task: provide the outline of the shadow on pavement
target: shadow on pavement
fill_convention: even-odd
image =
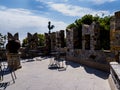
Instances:
[[[0,85],[0,90],[5,90],[7,87],[8,86],[10,85],[10,82],[1,82]]]
[[[73,68],[77,68],[81,66],[79,63],[72,62],[70,61],[66,61],[66,65],[69,65],[73,67]]]
[[[94,74],[99,77],[104,79],[108,79],[109,75],[109,73],[102,71],[92,68],[85,66],[83,66],[86,72],[90,74]]]

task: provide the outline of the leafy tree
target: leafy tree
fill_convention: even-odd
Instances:
[[[100,24],[102,30],[110,30],[110,21],[111,17],[110,16],[106,16],[103,18],[99,18],[99,20],[98,20]]]
[[[82,29],[82,20],[80,19],[79,19],[75,20],[75,22],[76,28],[81,29]]]
[[[67,29],[70,29],[75,27],[77,26],[73,23],[69,25],[68,24]]]
[[[27,43],[27,38],[26,38],[24,39],[23,39],[22,43],[23,41],[22,46],[22,47],[26,47],[28,42]]]
[[[99,18],[99,20],[98,20],[100,24],[100,34],[101,48],[104,49],[108,49],[106,50],[110,49],[110,22],[111,16],[106,16],[103,18]]]
[[[82,24],[86,24],[90,25],[93,21],[93,16],[88,14],[88,15],[83,16],[81,19],[79,19],[75,20],[75,22],[67,26],[67,29],[70,29],[75,27],[79,29],[82,29]],[[97,16],[96,19],[98,18]],[[95,18],[94,17],[94,19],[95,19]]]
[[[44,34],[37,34],[38,38],[38,46],[44,46],[45,37]],[[23,39],[22,47],[26,47],[28,43],[27,41],[28,41],[26,37],[25,39]]]
[[[75,19],[75,22],[67,26],[67,29],[70,29],[76,27],[74,28],[81,29],[82,27],[82,23],[81,19],[77,19],[76,21]]]
[[[44,34],[38,34],[38,40],[39,38],[38,43],[39,41],[38,45],[40,46],[44,46],[45,38]]]
[[[86,24],[90,25],[93,21],[93,16],[89,14],[87,15],[86,15],[81,18],[81,22],[84,24]]]
[[[92,20],[97,22],[98,21],[100,17],[96,14],[93,18],[94,19]]]

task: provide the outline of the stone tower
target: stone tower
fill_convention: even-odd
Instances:
[[[115,12],[115,14],[112,18],[110,22],[110,37],[111,43],[110,41],[111,47],[111,51],[120,51],[120,10],[119,12]]]
[[[114,13],[116,14],[111,18],[110,25],[110,42],[111,52],[115,53],[116,59],[116,61],[120,61],[120,11]]]

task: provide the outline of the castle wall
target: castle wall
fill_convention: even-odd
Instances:
[[[99,23],[96,23],[94,22],[90,25],[82,25],[82,38],[81,43],[82,41],[82,47],[81,49],[77,48],[74,48],[75,44],[74,41],[77,41],[78,44],[77,38],[76,40],[77,35],[79,37],[81,36],[78,34],[81,34],[77,32],[76,28],[74,28],[66,30],[66,44],[67,52],[66,50],[67,59],[70,60],[78,62],[85,61],[87,62],[88,61],[92,62],[90,63],[95,62],[100,63],[105,65],[109,63],[107,61],[106,58],[111,55],[107,55],[104,51],[101,50],[100,45],[100,28]],[[78,45],[80,45],[79,43]]]
[[[120,11],[118,12],[116,12],[114,16],[112,18],[110,22],[110,39],[111,53],[112,51],[115,55],[115,56],[116,61],[119,61],[120,63],[120,57],[119,59],[120,53]]]

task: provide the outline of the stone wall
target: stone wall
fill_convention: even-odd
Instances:
[[[45,54],[46,54],[50,53],[51,47],[51,42],[50,35],[47,33],[45,33]]]
[[[115,54],[115,58],[117,62],[120,62],[120,38],[119,40],[120,36],[120,11],[116,12],[115,13],[115,14],[112,18],[110,22],[110,38],[111,42],[110,40],[111,52],[113,52]]]
[[[60,30],[60,31],[53,32],[49,34],[47,33],[45,33],[45,44],[46,50],[47,50],[50,51],[48,50],[55,51],[56,51],[60,48],[64,48],[65,46],[65,39],[64,30]]]
[[[78,32],[77,28],[67,29],[66,32],[66,54],[67,60],[69,60],[84,64],[90,66],[95,67],[93,68],[98,68],[105,71],[109,71],[109,68],[108,61],[112,60],[111,53],[108,53],[107,53],[102,50],[99,49],[101,49],[100,46],[100,26],[98,22],[94,22],[90,25],[86,25],[84,24],[83,23],[81,32],[82,33]],[[82,47],[80,48],[75,48],[76,45],[79,45],[82,44]],[[80,42],[78,38],[80,38],[81,36],[81,40]],[[109,57],[110,60],[108,60],[107,56],[108,57]],[[99,65],[99,66],[96,65],[100,64]],[[111,54],[110,55],[109,55],[107,54]],[[100,67],[101,64],[101,69]],[[80,44],[77,44],[78,43]]]
[[[52,32],[50,36],[51,40],[51,50],[55,50],[56,48],[56,32]]]
[[[71,52],[69,50],[75,49],[74,48],[73,40],[74,41],[73,33],[74,35],[73,31],[75,30],[71,29],[67,29],[66,32],[66,46],[69,52],[67,53]]]
[[[87,25],[83,24],[82,27],[82,38],[83,36],[82,41],[82,46],[83,48],[81,49],[86,50],[100,50],[100,26],[98,22],[94,22],[90,25]]]
[[[82,60],[79,58],[70,56],[66,56],[66,60],[76,62],[87,66],[101,70],[107,72],[109,72],[109,65],[107,64],[103,64],[96,62],[94,62],[87,60],[82,59]]]
[[[105,58],[104,51],[103,53],[100,49],[100,29],[99,29],[100,27],[98,22],[94,22],[90,25],[82,25],[82,31],[80,34],[76,28],[74,28],[66,30],[66,38],[67,54],[69,56],[78,57],[85,60],[90,60],[93,55],[95,57],[94,60],[94,61],[98,61],[100,62],[107,63],[105,62]],[[80,45],[81,42],[82,44],[82,45],[81,49],[77,48],[75,48],[76,45]],[[78,38],[82,35],[82,39],[80,42]],[[80,44],[77,44],[78,43]]]
[[[64,30],[59,30],[61,31],[57,31],[56,34],[56,50],[57,48],[61,48],[65,47],[65,39]]]
[[[120,68],[119,70],[120,66],[120,63],[119,65],[120,61],[120,11],[116,12],[115,13],[115,14],[112,18],[110,22],[110,40],[111,40],[110,44],[111,48],[111,52],[114,53],[115,57],[115,61],[117,62],[111,62],[110,65],[110,72],[109,81],[111,88],[111,90],[120,90]]]
[[[81,50],[81,49],[73,49],[73,50],[70,50],[66,52],[67,53],[67,56],[76,57],[76,58],[79,58],[79,60],[88,60],[93,62],[97,62],[102,64],[108,64],[108,60],[107,59],[109,57],[109,59],[114,58],[112,57],[113,55],[111,53],[109,53],[110,55],[106,54],[104,51],[100,50],[91,51],[91,50]],[[112,55],[112,56],[111,55]]]
[[[120,11],[116,12],[115,13],[115,30],[119,30],[120,32]]]
[[[82,40],[81,42],[82,38],[82,35],[81,30],[74,28],[70,29],[67,29],[66,32],[66,44],[67,48],[72,49],[81,49],[82,47]]]

